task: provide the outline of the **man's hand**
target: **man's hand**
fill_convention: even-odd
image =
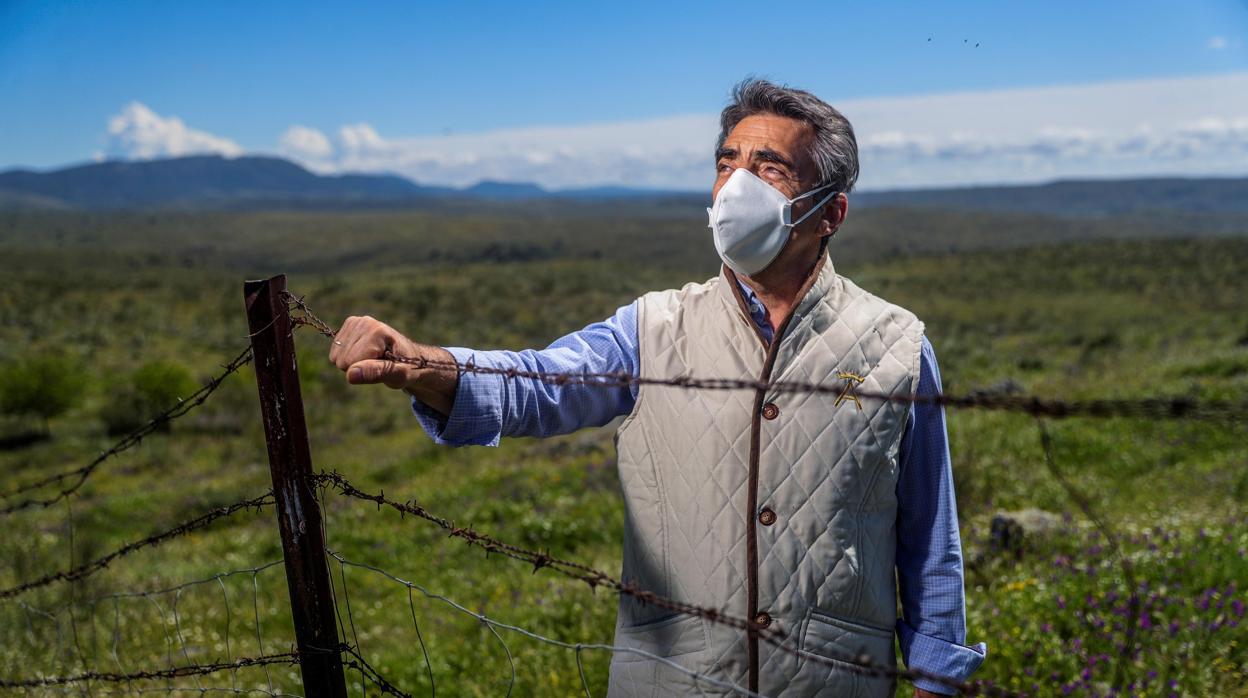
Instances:
[[[454,357],[443,348],[417,344],[388,325],[368,316],[353,316],[347,318],[337,333],[329,355],[329,360],[346,373],[347,381],[352,384],[382,384],[394,389],[402,389],[444,415],[451,412],[458,381],[458,371],[452,367],[422,368],[388,359],[387,354],[442,363],[454,363]]]

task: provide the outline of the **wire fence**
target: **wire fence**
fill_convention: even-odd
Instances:
[[[268,665],[298,662],[297,652],[267,653],[263,636],[258,575],[281,564],[279,559],[259,566],[220,573],[162,588],[114,592],[70,601],[55,608],[37,608],[19,599],[9,598],[7,602],[19,606],[26,615],[29,635],[34,639],[37,634],[30,619],[34,616],[53,624],[57,646],[70,646],[73,651],[68,663],[84,666],[100,664],[100,647],[105,653],[104,663],[111,663],[115,670],[47,675],[24,679],[8,679],[0,687],[24,688],[84,685],[90,687],[90,694],[100,694],[98,684],[126,684],[126,688],[103,691],[104,695],[160,692],[170,694],[183,692],[248,694],[259,693],[274,696],[292,695],[275,689]],[[192,660],[190,644],[183,628],[182,594],[200,587],[216,588],[225,614],[223,638],[225,658],[219,661],[197,663]],[[146,628],[161,627],[164,641],[164,667],[156,669],[127,668],[134,663],[121,649],[126,624],[135,617],[123,614],[122,601],[134,601],[156,614],[155,622],[146,624]],[[250,593],[250,614],[256,655],[235,656],[235,651],[248,642],[233,636],[241,622],[227,587],[227,580],[239,576]],[[244,686],[240,682],[239,670],[256,666],[264,671],[263,685]],[[230,687],[206,686],[198,681],[199,677],[229,671]],[[77,637],[81,625],[88,625],[82,631],[91,650],[90,657]],[[174,685],[171,680],[190,677],[196,682],[194,687]],[[142,684],[156,679],[167,679],[167,685],[161,689]],[[65,643],[63,625],[70,625],[74,637],[73,643]],[[98,627],[108,621],[103,633]]]
[[[60,571],[4,589],[0,589],[0,600],[7,599],[32,590],[60,582],[72,582],[80,580],[102,570],[115,560],[142,548],[153,547],[207,526],[215,521],[249,509],[259,509],[273,504],[273,496],[271,492],[260,496],[220,507],[170,528],[129,543],[103,556],[82,564],[71,569]]]
[[[1174,419],[1213,422],[1240,423],[1248,419],[1248,400],[1203,400],[1182,396],[1121,399],[1066,400],[1032,395],[1012,395],[977,392],[960,395],[943,393],[906,395],[871,391],[849,385],[776,380],[772,381],[737,378],[710,378],[686,376],[656,377],[625,373],[557,372],[532,371],[514,367],[503,368],[419,357],[402,356],[387,349],[386,359],[418,368],[454,370],[460,373],[498,376],[510,380],[531,380],[558,386],[576,385],[609,389],[648,385],[694,390],[733,390],[772,393],[804,393],[854,396],[858,399],[1023,413],[1036,417],[1061,418],[1089,417],[1110,418]],[[286,293],[292,309],[301,314],[291,317],[295,324],[309,327],[331,340],[336,337],[336,331],[314,314],[303,297]]]
[[[348,587],[347,569],[360,570],[404,589],[431,693],[439,686],[417,616],[414,593],[480,624],[498,644],[510,667],[507,696],[516,689],[516,660],[505,636],[520,637],[573,652],[579,683],[586,696],[592,695],[583,662],[584,651],[637,655],[684,674],[698,685],[747,696],[760,695],[744,687],[688,668],[674,660],[631,647],[557,639],[487,615],[381,567],[352,559],[327,546],[324,552],[337,566],[336,592],[344,602],[335,606],[340,637],[352,639],[337,646],[266,653],[261,627],[258,575],[279,565],[280,560],[153,589],[121,591],[71,600],[53,610],[38,608],[20,598],[33,591],[64,584],[71,587],[137,550],[158,546],[245,511],[263,509],[275,503],[273,491],[216,508],[81,563],[71,564],[60,570],[0,589],[0,601],[16,606],[24,616],[33,639],[35,619],[54,624],[57,645],[74,645],[61,673],[23,677],[0,677],[0,689],[82,690],[82,695],[212,693],[283,695],[268,672],[270,666],[295,665],[312,653],[341,657],[342,665],[359,676],[362,695],[370,688],[384,695],[411,696],[368,662],[361,648]],[[1034,416],[1046,468],[1070,499],[1104,536],[1122,574],[1131,617],[1138,615],[1140,603],[1133,566],[1121,545],[1122,537],[1056,463],[1046,420],[1077,417],[1167,419],[1238,425],[1248,418],[1248,400],[1199,400],[1187,397],[1098,400],[1066,400],[1025,395],[966,394],[906,395],[877,394],[843,385],[684,376],[650,377],[616,373],[553,373],[481,366],[390,354],[385,357],[398,363],[553,384],[614,388],[648,385],[688,390],[734,390],[852,394],[855,399],[921,402],[955,408],[997,410]],[[921,671],[882,665],[866,656],[827,657],[805,651],[789,636],[721,609],[702,607],[629,584],[589,565],[507,541],[453,521],[413,501],[399,501],[358,487],[340,473],[322,471],[313,477],[323,502],[327,492],[430,524],[491,556],[521,562],[534,574],[544,569],[596,589],[603,588],[646,604],[738,630],[802,660],[869,676],[908,681],[927,680],[968,695],[1012,696],[1020,694],[984,682],[966,682]],[[138,445],[147,436],[205,403],[226,379],[253,360],[250,347],[237,355],[196,392],[161,412],[83,466],[15,486],[1,494],[0,518],[71,501],[104,462]],[[193,662],[177,607],[184,591],[217,585],[225,612],[225,659]],[[126,668],[117,648],[122,631],[120,601],[135,600],[156,607],[167,639],[164,666]],[[236,655],[240,643],[231,636],[236,614],[226,587],[227,579],[250,576],[256,654]],[[88,617],[93,629],[91,647],[99,646],[94,630],[101,605],[113,607],[112,670],[86,668],[99,657],[88,658],[79,641],[78,612]],[[284,294],[293,325],[308,326],[333,341],[335,330],[315,315],[302,296]],[[1112,686],[1118,692],[1127,686],[1137,642],[1135,624],[1128,623]],[[263,669],[266,679],[261,686],[241,686],[237,676],[242,669]],[[199,678],[229,672],[230,687],[204,685]],[[160,602],[167,598],[171,613]]]
[[[432,513],[414,502],[396,502],[379,493],[374,494],[361,491],[336,472],[322,473],[315,478],[320,483],[330,486],[342,495],[370,502],[436,525],[455,537],[481,549],[532,565],[534,573],[543,569],[549,569],[570,579],[585,583],[592,590],[603,588],[634,599],[642,603],[750,633],[782,652],[835,669],[852,671],[867,676],[910,680],[925,679],[965,693],[973,692],[985,695],[1013,695],[993,689],[977,688],[959,680],[913,669],[901,669],[880,665],[868,656],[841,654],[829,658],[803,651],[782,634],[752,620],[730,614],[718,609],[703,607],[662,596],[653,592],[622,581],[590,566],[554,557],[547,553],[508,543],[468,527],[457,526],[450,520]],[[704,675],[678,668],[692,677],[708,681]],[[744,689],[749,696],[754,693]]]
[[[34,688],[73,684],[102,683],[128,683],[134,681],[198,676],[256,666],[265,666],[275,664],[295,664],[299,658],[296,652],[287,652],[255,657],[247,657],[228,662],[188,665],[127,673],[97,672],[87,672],[75,675],[13,680],[0,678],[0,688]]]

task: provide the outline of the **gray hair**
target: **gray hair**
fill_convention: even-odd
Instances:
[[[809,92],[785,86],[780,86],[763,79],[750,77],[737,84],[732,91],[732,102],[721,111],[717,148],[722,147],[728,135],[738,123],[747,117],[758,114],[770,114],[794,119],[810,125],[815,133],[809,154],[819,170],[819,185],[831,184],[837,191],[848,193],[856,182],[859,172],[858,148],[851,124],[839,111]]]

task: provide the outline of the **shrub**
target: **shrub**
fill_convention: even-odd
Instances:
[[[100,416],[110,434],[124,433],[139,428],[186,396],[194,392],[199,387],[188,369],[178,363],[158,360],[144,364],[130,375],[114,383],[108,389],[109,394]],[[167,429],[167,425],[162,425],[162,430]]]
[[[60,416],[80,402],[86,375],[73,361],[51,356],[33,356],[10,364],[0,369],[0,412],[17,416],[30,416],[41,418],[46,432],[48,420]]]

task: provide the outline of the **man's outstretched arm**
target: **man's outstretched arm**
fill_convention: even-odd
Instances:
[[[902,616],[896,625],[903,657],[908,668],[964,682],[981,664],[988,648],[982,643],[967,647],[962,556],[952,473],[943,406],[915,402],[901,448],[898,486],[897,567]],[[923,339],[918,395],[933,395],[941,392],[940,375],[932,345]],[[916,695],[949,694],[954,690],[936,681],[916,681]]]
[[[451,445],[497,445],[501,436],[549,436],[603,424],[632,410],[636,395],[636,388],[549,384],[533,379],[511,379],[500,376],[443,369],[421,369],[380,359],[387,347],[399,354],[487,367],[561,373],[638,373],[636,304],[618,309],[613,316],[558,339],[545,349],[516,351],[432,347],[412,342],[385,324],[369,318],[349,318],[338,337],[347,347],[336,346],[330,357],[352,383],[380,383],[405,390],[413,396],[412,407],[420,423],[436,442]]]

